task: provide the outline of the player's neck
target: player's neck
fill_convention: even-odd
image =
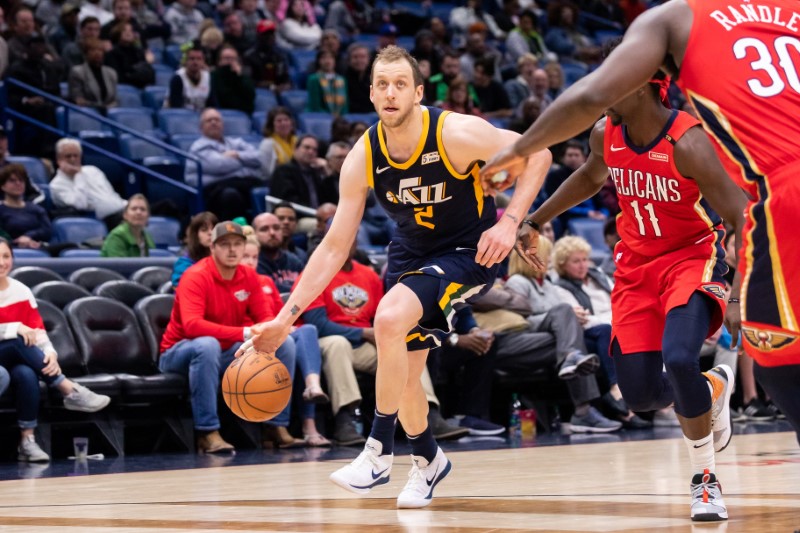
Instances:
[[[660,105],[651,106],[643,106],[642,111],[629,118],[627,116],[624,121],[627,135],[631,142],[638,146],[648,146],[662,131],[673,111]]]
[[[423,125],[422,110],[418,104],[414,108],[408,120],[396,127],[390,128],[384,124],[383,128],[387,149],[392,160],[402,163],[408,160],[414,153],[420,141],[420,138],[423,133]]]

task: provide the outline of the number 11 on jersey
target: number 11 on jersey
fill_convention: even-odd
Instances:
[[[661,237],[662,235],[659,225],[658,217],[656,216],[654,207],[652,203],[648,203],[643,206],[644,210],[648,212],[650,222],[652,225],[656,237]],[[635,218],[637,219],[639,231],[641,235],[646,235],[644,219],[640,211],[638,199],[635,201],[631,201],[630,204],[634,210]]]

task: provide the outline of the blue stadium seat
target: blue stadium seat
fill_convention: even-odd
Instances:
[[[378,43],[378,35],[374,34],[361,34],[356,37],[355,42],[366,46],[372,51],[376,50]],[[444,22],[447,24],[447,21]]]
[[[13,254],[16,259],[25,258],[23,259],[36,258],[49,258],[50,254],[44,251],[38,249],[20,248],[14,248]]]
[[[113,153],[119,153],[120,147],[119,142],[115,134],[110,131],[103,131],[88,130],[79,132],[78,136],[82,144],[84,154],[93,153],[93,147],[97,147]]]
[[[226,136],[241,137],[252,133],[252,120],[247,114],[241,111],[224,109],[223,110],[219,110],[224,122],[224,135]]]
[[[308,99],[308,92],[304,90],[288,90],[280,93],[280,100],[286,107],[290,109],[295,116],[297,116],[305,110]]]
[[[199,114],[191,110],[185,109],[162,109],[158,111],[158,122],[160,129],[170,137],[177,134],[193,134],[200,135],[199,122]]]
[[[278,99],[274,92],[267,89],[257,88],[256,91],[254,111],[268,111],[274,107],[278,106]]]
[[[154,110],[158,110],[162,108],[168,91],[167,87],[158,86],[154,85],[155,86],[149,86],[144,89],[142,95],[142,102],[147,106]]]
[[[167,65],[161,64],[153,64],[152,66],[155,72],[155,85],[163,87],[168,88],[171,80],[175,73],[175,69]]]
[[[169,250],[157,248],[153,248],[148,250],[149,257],[173,257],[176,255]]]
[[[375,112],[371,113],[351,113],[343,115],[343,117],[350,122],[363,122],[369,125],[375,124],[378,120],[378,114]]]
[[[169,217],[151,216],[146,229],[149,232],[158,248],[166,248],[169,246],[176,246],[180,245],[179,235],[180,229],[180,224],[178,220]]]
[[[17,163],[22,164],[25,168],[31,181],[37,185],[44,185],[49,184],[49,177],[47,168],[41,160],[35,157],[23,156],[7,156],[7,161],[11,163]]]
[[[61,243],[69,242],[80,243],[95,238],[103,238],[108,234],[107,229],[104,223],[95,219],[79,217],[65,217],[54,220],[52,224],[53,228],[53,237],[52,242]]]
[[[92,115],[99,117],[100,116],[96,111],[91,108],[85,107],[79,108],[84,112],[88,113],[88,115],[78,111],[67,110],[63,107],[57,107],[56,114],[57,124],[59,128],[73,134],[86,130],[101,130],[105,127],[99,120],[95,119]]]
[[[604,221],[587,218],[573,218],[568,221],[567,225],[570,233],[582,237],[589,243],[592,248],[593,255],[596,253],[601,253],[606,255],[610,252],[603,235]]]
[[[80,249],[74,248],[72,249],[67,249],[63,250],[59,253],[59,257],[70,258],[85,258],[100,257],[102,251],[95,249]]]
[[[155,129],[153,118],[153,110],[148,107],[137,106],[139,107],[124,107],[112,108],[108,110],[108,118],[118,122],[138,132],[143,133],[151,134]],[[120,131],[116,131],[117,134],[123,133]]]
[[[316,60],[317,50],[310,50],[294,49],[289,51],[289,55],[294,67],[298,69],[301,72],[307,73],[311,71]]]
[[[256,111],[251,116],[253,124],[253,130],[260,133],[263,129],[264,125],[266,121],[267,113],[266,111]]]
[[[200,136],[199,134],[190,134],[180,134],[171,136],[170,140],[170,144],[180,149],[188,152],[191,146]]]
[[[560,65],[564,73],[565,83],[565,87],[570,85],[587,74],[587,69],[583,66],[565,62],[561,62]]]
[[[164,181],[150,177],[144,178],[146,194],[148,198],[156,198],[163,200],[171,201],[178,208],[182,210],[188,210],[191,206],[192,196],[191,194]],[[184,179],[185,168],[183,163],[174,157],[147,157],[142,163],[145,167],[166,177],[182,183]]]
[[[261,143],[264,138],[263,135],[251,133],[247,135],[241,136],[241,139],[251,145],[253,148],[258,149]]]
[[[333,117],[330,113],[324,112],[304,112],[299,115],[299,121],[298,126],[304,133],[313,135],[318,139],[329,143],[331,135],[331,126],[333,121]]]
[[[254,213],[258,214],[266,212],[266,196],[270,193],[270,189],[267,185],[262,187],[254,187],[251,191],[252,204]]]
[[[156,156],[163,156],[167,155],[166,151],[162,148],[144,140],[133,136],[129,134],[124,134],[120,136],[120,154],[127,158],[139,162],[147,157]]]
[[[84,152],[82,164],[87,165],[95,166],[103,172],[116,191],[124,197],[134,193],[127,190],[128,185],[129,167],[122,163],[111,158],[97,153],[89,152]]]
[[[118,101],[118,105],[122,108],[138,107],[142,106],[142,91],[138,88],[131,85],[123,84],[119,84],[117,88]]]
[[[168,44],[164,49],[162,53],[162,57],[165,64],[172,67],[173,71],[180,67],[181,62],[182,54],[180,45],[172,44]]]
[[[398,36],[396,40],[397,46],[404,48],[410,52],[414,48],[415,44],[413,36]]]

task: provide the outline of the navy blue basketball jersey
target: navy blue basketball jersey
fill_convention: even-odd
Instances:
[[[472,162],[465,174],[459,174],[449,161],[442,142],[442,127],[448,112],[437,108],[423,108],[423,131],[417,148],[408,161],[400,163],[390,160],[381,121],[364,133],[368,185],[374,189],[378,200],[391,218],[397,223],[398,227],[393,243],[412,256],[421,257],[433,255],[458,248],[476,248],[482,233],[496,222],[496,208],[492,197],[484,196],[479,177],[479,161]]]

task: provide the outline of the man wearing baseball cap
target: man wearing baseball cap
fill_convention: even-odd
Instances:
[[[159,369],[165,373],[176,373],[188,376],[198,453],[231,453],[234,448],[219,435],[220,422],[217,412],[217,392],[220,380],[238,347],[251,336],[249,325],[260,323],[268,318],[268,310],[263,292],[254,270],[240,265],[246,241],[242,226],[231,221],[222,221],[213,228],[211,254],[195,264],[185,272],[177,289],[170,320],[162,339],[160,348]],[[277,351],[276,355],[286,366],[293,378],[295,363],[295,343],[290,337]],[[271,425],[285,428],[289,421],[289,405],[285,410],[270,421]]]
[[[256,27],[257,40],[255,46],[245,53],[244,62],[251,70],[251,75],[257,87],[280,91],[291,88],[291,81],[289,75],[289,57],[276,45],[276,32],[277,26],[273,20],[261,20]]]

